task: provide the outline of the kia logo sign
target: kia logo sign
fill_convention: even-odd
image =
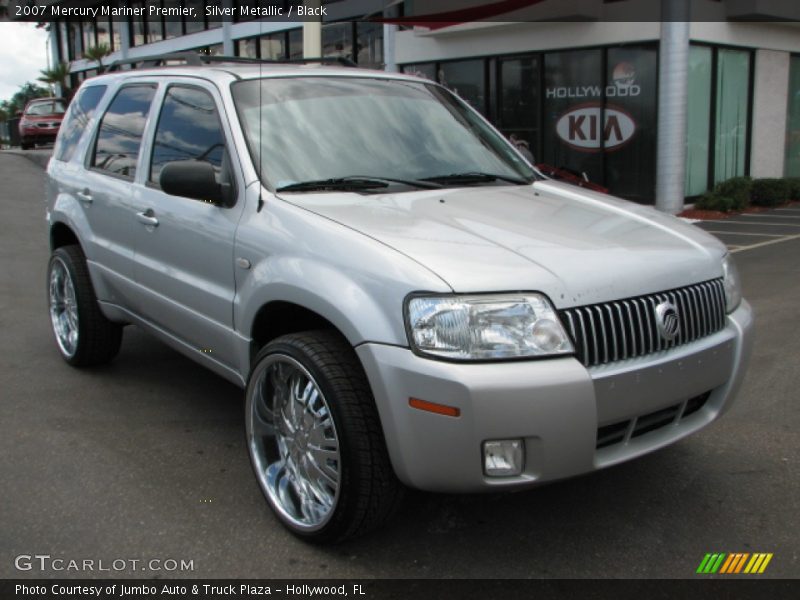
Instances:
[[[603,112],[599,103],[590,103],[574,107],[559,117],[556,123],[556,132],[560,139],[574,149],[590,152],[598,152],[601,148],[601,141],[605,150],[614,150],[619,148],[629,141],[634,135],[636,131],[636,124],[633,118],[623,109],[609,105],[605,106],[604,117],[601,125],[601,113]]]

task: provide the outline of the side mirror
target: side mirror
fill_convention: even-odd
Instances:
[[[231,185],[217,183],[214,167],[209,162],[189,160],[186,161],[175,161],[167,163],[160,172],[159,181],[162,190],[167,194],[195,199],[217,205],[230,206],[234,202]]]

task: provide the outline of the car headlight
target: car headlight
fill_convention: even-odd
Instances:
[[[726,309],[728,313],[734,311],[739,305],[742,299],[739,274],[735,264],[731,255],[727,254],[723,259],[723,280],[726,302]]]
[[[496,360],[566,354],[574,352],[572,344],[549,301],[542,294],[532,293],[519,294],[452,296],[416,296],[409,299],[406,305],[406,319],[411,345],[420,353],[455,360]]]

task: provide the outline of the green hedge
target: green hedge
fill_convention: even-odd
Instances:
[[[733,210],[740,210],[745,209],[749,202],[754,181],[749,177],[734,177],[717,184],[712,191],[705,194],[696,202],[695,207],[699,209],[727,212]]]
[[[787,180],[789,183],[790,188],[789,193],[789,199],[791,200],[800,201],[800,177],[796,177],[792,178],[788,178]]]
[[[755,180],[751,189],[750,202],[755,205],[762,206],[776,206],[784,203],[790,199],[791,186],[787,179],[767,178]]]
[[[791,200],[800,200],[800,178],[772,178],[752,179],[748,177],[734,177],[717,184],[712,191],[708,192],[698,199],[694,207],[698,209],[720,211],[725,212],[741,210],[751,204],[753,205],[770,207],[779,205]]]

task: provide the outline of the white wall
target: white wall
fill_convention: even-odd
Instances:
[[[756,53],[751,152],[751,162],[750,169],[752,177],[782,177],[784,169],[787,110],[787,100],[789,76],[790,52],[759,49]]]
[[[800,25],[793,23],[757,23],[735,22],[692,22],[690,29],[690,38],[694,41],[703,41],[713,43],[796,52],[800,52]]]
[[[647,41],[659,40],[660,34],[660,22],[549,22],[545,23],[474,23],[449,30],[431,31],[418,29],[398,32],[396,40],[396,57],[399,64],[431,61],[463,57],[486,56],[524,52],[616,44],[622,42]]]

